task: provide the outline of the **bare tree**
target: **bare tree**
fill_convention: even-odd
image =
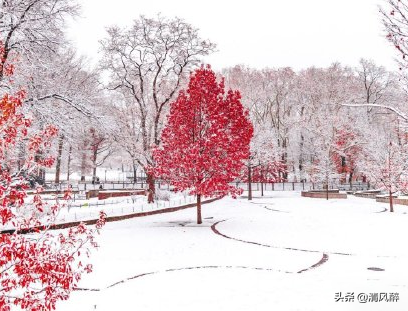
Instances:
[[[153,165],[151,153],[152,147],[159,145],[161,131],[164,124],[164,118],[168,104],[174,98],[182,83],[191,68],[199,63],[200,57],[208,54],[215,49],[215,45],[209,41],[203,40],[198,36],[198,30],[179,18],[169,19],[159,16],[155,18],[149,18],[142,16],[133,22],[133,26],[127,29],[121,29],[117,26],[108,28],[107,38],[101,41],[103,56],[100,67],[110,72],[110,81],[108,88],[119,93],[121,97],[132,104],[132,109],[136,109],[138,117],[138,126],[140,130],[135,132],[136,136],[131,138],[138,142],[139,155],[136,160],[138,164],[145,168],[149,181],[150,197],[149,201],[153,202],[154,184],[153,176],[148,171],[148,167]]]
[[[97,180],[96,171],[97,167],[101,166],[112,153],[113,151],[112,146],[112,142],[109,136],[105,133],[94,128],[90,128],[90,140],[91,158],[93,171],[92,178],[93,182]]]
[[[106,113],[103,109],[105,101],[103,92],[99,85],[99,73],[95,70],[87,70],[84,59],[78,57],[72,49],[47,54],[47,59],[43,62],[30,65],[23,60],[22,64],[25,68],[16,81],[27,91],[26,105],[31,115],[37,120],[37,124],[57,124],[60,135],[57,148],[55,183],[60,182],[61,162],[63,151],[68,151],[69,146],[75,145],[80,141],[78,128],[87,127],[91,125],[100,130],[105,127],[103,123]]]
[[[408,80],[405,79],[402,73],[398,75],[398,74],[387,71],[384,67],[378,66],[373,62],[362,59],[358,68],[356,68],[357,78],[354,88],[360,95],[356,97],[349,102],[343,104],[344,106],[355,107],[365,107],[367,112],[368,124],[372,123],[374,118],[380,116],[385,113],[393,113],[401,119],[407,121],[408,121],[408,115],[404,106],[408,92],[404,85]]]
[[[366,107],[370,112],[372,108],[379,108],[395,114],[406,123],[408,120],[408,113],[399,107],[404,100],[400,98],[398,103],[383,98],[389,86],[393,84],[392,79],[388,80],[387,76],[391,77],[383,68],[377,67],[372,63],[363,60],[361,61],[362,69],[359,73],[360,78],[363,78],[366,90],[365,102],[358,102],[354,101],[345,105],[352,107]],[[397,61],[401,71],[399,79],[404,83],[399,86],[408,85],[408,78],[405,71],[407,64],[408,42],[407,44],[408,32],[408,5],[406,1],[396,0],[384,0],[387,4],[386,7],[380,7],[381,18],[386,32],[386,37],[393,45],[402,57]]]
[[[401,69],[407,66],[408,57],[408,41],[407,43],[408,35],[408,3],[404,0],[405,1],[397,0],[386,0],[385,2],[387,3],[386,7],[380,7],[380,11],[387,38],[394,46],[398,51],[401,54],[402,58],[399,62]]]
[[[6,68],[17,56],[22,55],[34,62],[41,51],[56,51],[64,40],[63,31],[66,16],[73,16],[77,14],[78,7],[73,0],[2,0],[0,3],[0,41],[3,47],[0,51],[0,82],[3,80]]]

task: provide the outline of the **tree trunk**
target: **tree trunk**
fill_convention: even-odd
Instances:
[[[350,172],[349,179],[350,191],[352,191],[353,183],[353,171],[355,170],[351,170]]]
[[[252,174],[251,169],[252,169],[250,165],[248,167],[248,200],[252,200]]]
[[[150,173],[146,173],[147,177],[148,192],[148,203],[154,203],[155,185],[154,176]]]
[[[133,182],[136,183],[137,183],[137,166],[134,162],[133,164]]]
[[[97,148],[93,148],[92,163],[93,161],[92,166],[93,166],[92,179],[93,182],[96,182],[96,178],[97,162],[98,150]]]
[[[96,173],[97,167],[94,165],[93,167],[92,180],[96,182]]]
[[[56,166],[55,179],[55,183],[59,183],[60,182],[61,164],[62,153],[63,149],[64,135],[60,135],[59,137],[58,146],[58,151],[56,161]]]
[[[285,166],[285,168],[287,168],[287,162],[288,158],[287,149],[287,138],[284,138],[283,140],[282,147],[284,151],[282,155],[282,161]],[[288,173],[286,169],[285,171],[283,173],[283,182],[288,181]]]
[[[393,201],[392,192],[393,191],[389,190],[389,196],[390,208],[390,212],[394,212],[393,205]]]
[[[261,196],[264,196],[264,190],[263,192],[264,188],[264,184],[262,180],[261,182]]]
[[[41,185],[44,185],[45,181],[45,169],[42,167],[41,167],[37,169],[37,183]],[[43,155],[42,151],[38,151],[34,158],[36,163],[42,159]]]
[[[85,181],[85,177],[86,163],[86,156],[85,152],[82,153],[81,164],[81,181]]]
[[[199,194],[197,194],[197,224],[202,224],[201,205],[201,195]]]
[[[70,178],[70,169],[71,161],[72,145],[71,147],[70,145],[68,154],[67,169],[67,182],[69,182]]]

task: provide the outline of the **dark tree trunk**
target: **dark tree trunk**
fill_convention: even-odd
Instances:
[[[394,212],[393,205],[393,201],[392,192],[393,191],[389,190],[389,198],[390,208],[390,212]]]
[[[197,196],[197,224],[202,224],[201,206],[201,196],[199,193]]]
[[[38,184],[43,185],[45,182],[45,169],[43,167],[39,167],[37,171],[37,180]],[[43,155],[42,151],[38,151],[34,158],[35,160],[35,162],[39,162],[43,157]]]
[[[59,136],[58,147],[58,151],[56,161],[56,166],[55,179],[55,183],[59,183],[60,182],[61,164],[62,153],[63,149],[64,135],[60,135],[62,136]]]
[[[282,161],[285,166],[286,169],[287,167],[287,157],[288,159],[287,150],[287,138],[285,138],[284,137],[282,146],[285,151],[284,152],[282,155]],[[283,179],[284,182],[288,180],[288,174],[287,170],[285,170],[282,175]]]
[[[86,163],[86,154],[84,153],[82,154],[81,163],[81,181],[85,181],[85,177]]]
[[[145,174],[147,175],[148,194],[148,203],[154,203],[155,185],[155,183],[154,176],[150,173]]]
[[[252,171],[251,171],[252,169],[250,165],[248,167],[248,200],[252,200]]]
[[[69,182],[70,178],[70,170],[71,160],[72,146],[70,146],[69,149],[68,154],[67,169],[67,182]]]
[[[137,166],[134,162],[133,165],[133,182],[136,183],[137,183],[137,174],[136,176],[137,170]]]
[[[349,178],[350,190],[352,190],[353,182],[353,174],[354,170],[351,170],[350,173]]]
[[[96,178],[97,162],[98,150],[97,148],[93,148],[92,162],[93,162],[92,164],[93,168],[92,177],[92,181],[96,182]]]

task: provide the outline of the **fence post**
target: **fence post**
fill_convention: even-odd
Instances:
[[[276,190],[274,188],[274,183],[272,183],[272,191]]]
[[[293,181],[292,183],[292,188],[293,192],[295,190],[295,186]]]

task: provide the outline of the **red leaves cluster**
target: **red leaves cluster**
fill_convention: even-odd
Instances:
[[[361,154],[361,146],[354,143],[356,139],[356,135],[351,130],[347,129],[341,129],[336,131],[335,151],[332,154],[332,158],[337,168],[337,172],[340,174],[344,174],[343,178],[345,178],[345,174],[353,172],[355,168],[358,156]]]
[[[215,74],[210,67],[201,67],[192,74],[187,91],[181,91],[176,101],[172,103],[167,125],[162,134],[162,148],[154,150],[154,158],[156,162],[155,173],[157,177],[169,182],[178,190],[190,190],[190,194],[199,194],[205,196],[224,195],[229,193],[236,196],[240,190],[229,185],[240,173],[243,165],[243,161],[249,157],[249,145],[253,132],[253,127],[240,101],[240,92],[230,90],[225,94],[223,81],[217,83]]]
[[[15,229],[14,233],[0,233],[0,311],[9,311],[12,305],[31,311],[55,309],[55,305],[58,300],[67,299],[70,293],[76,285],[84,271],[89,273],[92,269],[90,265],[83,265],[79,260],[79,252],[82,248],[84,254],[88,256],[90,248],[97,246],[94,240],[94,235],[104,224],[106,215],[102,213],[95,229],[89,229],[83,224],[57,234],[47,229],[54,224],[59,210],[65,206],[57,202],[51,206],[42,200],[41,193],[42,189],[38,188],[32,200],[28,202],[27,192],[28,183],[25,177],[43,167],[49,167],[53,162],[53,158],[46,155],[52,140],[57,134],[56,126],[46,126],[43,131],[30,134],[27,132],[31,122],[19,112],[25,93],[22,91],[13,96],[6,94],[0,100],[0,230],[9,229]],[[10,154],[18,146],[24,146],[26,156],[24,162],[17,166]],[[31,234],[22,234],[33,228],[37,228]],[[64,198],[71,197],[68,190]],[[37,157],[40,152],[43,157]]]

